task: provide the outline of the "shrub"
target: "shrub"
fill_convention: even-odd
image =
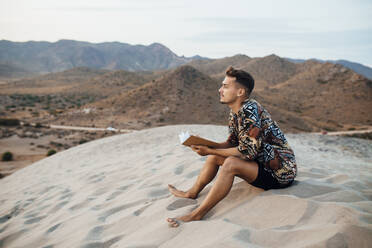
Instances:
[[[372,80],[367,80],[369,81],[366,81],[367,86],[371,88],[372,88]]]
[[[57,152],[53,149],[49,150],[48,149],[47,156],[50,156],[56,153]]]
[[[20,121],[17,119],[8,119],[0,118],[0,125],[5,126],[16,126],[20,125]]]
[[[7,151],[3,153],[2,156],[2,161],[9,161],[13,160],[13,154],[11,152]]]
[[[328,81],[320,79],[317,79],[317,82],[320,84],[327,84],[328,82]]]
[[[331,127],[326,127],[328,126],[324,127],[324,131],[325,130],[329,132],[336,131],[335,128]]]

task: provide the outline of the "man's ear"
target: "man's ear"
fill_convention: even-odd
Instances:
[[[247,93],[245,92],[246,90],[242,87],[238,89],[238,95],[237,93],[238,97],[243,96]]]

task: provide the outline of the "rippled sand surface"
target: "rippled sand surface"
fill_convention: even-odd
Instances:
[[[166,184],[170,183],[181,189],[188,189],[194,182],[206,158],[199,156],[188,148],[180,145],[177,136],[182,130],[218,141],[224,141],[227,137],[227,127],[206,125],[177,125],[150,129],[134,133],[112,136],[80,145],[41,160],[5,178],[0,181],[0,247],[82,247],[86,248],[103,247],[257,247],[372,247],[372,142],[360,139],[309,134],[287,134],[286,136],[296,155],[299,172],[295,184],[287,189],[263,191],[237,178],[229,195],[223,200],[201,221],[183,223],[177,228],[169,228],[166,217],[174,217],[188,213],[202,202],[210,188],[206,187],[197,200],[176,198],[168,192]]]

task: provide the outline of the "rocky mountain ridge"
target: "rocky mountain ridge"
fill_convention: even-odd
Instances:
[[[0,40],[0,63],[16,68],[21,68],[26,71],[34,73],[45,73],[56,72],[70,69],[76,67],[88,67],[96,69],[102,69],[117,70],[122,69],[130,71],[166,69],[172,68],[191,61],[193,58],[182,57],[178,56],[165,46],[159,43],[154,43],[147,46],[143,45],[131,45],[126,43],[114,42],[94,43],[70,40],[60,40],[56,42],[39,42],[35,41],[21,42],[13,42],[5,40]]]

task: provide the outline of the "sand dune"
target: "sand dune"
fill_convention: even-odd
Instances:
[[[211,186],[206,187],[197,200],[176,198],[168,192],[167,184],[171,183],[184,190],[193,184],[206,158],[201,157],[179,144],[177,134],[185,130],[220,142],[227,138],[227,128],[220,126],[196,125],[177,125],[144,130],[139,132],[112,136],[80,145],[41,160],[5,178],[0,181],[0,247],[82,247],[86,248],[101,247],[211,247],[372,247],[372,142],[367,140],[306,134],[286,135],[297,156],[299,171],[298,178],[292,187],[286,189],[262,191],[237,178],[229,195],[222,201],[201,221],[183,224],[177,228],[169,228],[165,218],[188,213],[204,199]]]

